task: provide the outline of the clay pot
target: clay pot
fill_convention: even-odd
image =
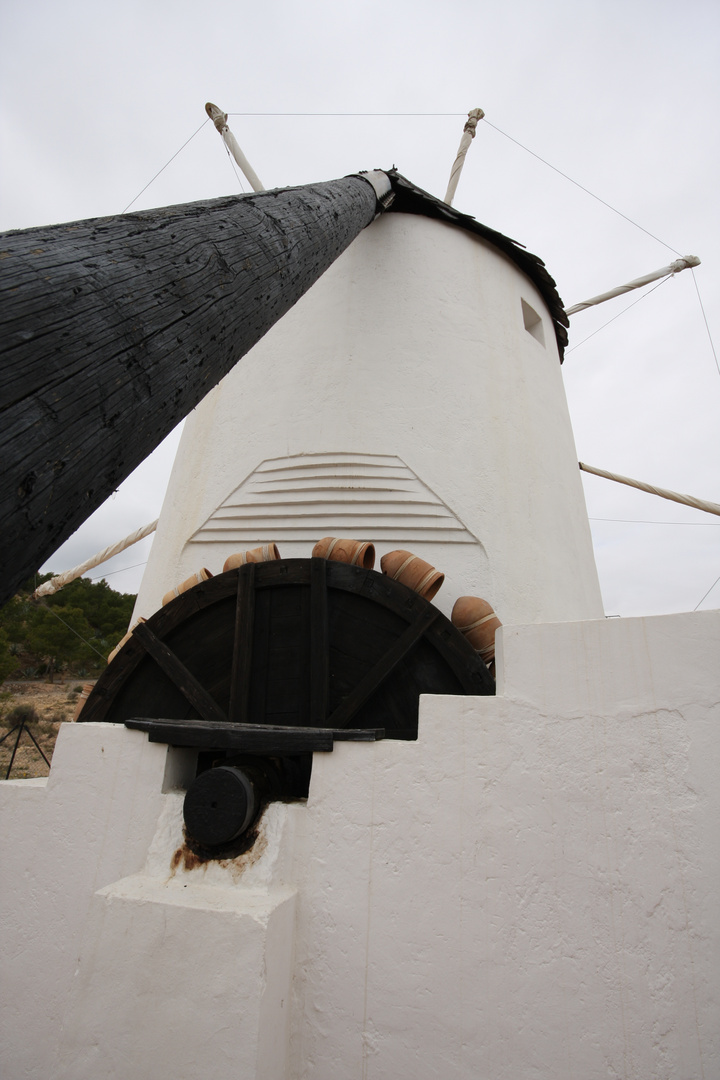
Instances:
[[[312,556],[359,566],[365,569],[373,569],[375,560],[375,550],[373,544],[368,542],[359,542],[354,540],[326,537],[315,545],[312,552]]]
[[[233,554],[225,561],[223,568],[224,572],[249,563],[258,563],[280,559],[279,549],[275,543],[272,542],[247,551]]]
[[[72,719],[72,723],[77,721],[88,698],[93,688],[94,684],[84,684],[78,697],[76,708]]]
[[[184,592],[192,588],[196,585],[213,577],[212,573],[205,568],[202,568],[193,575],[182,582],[164,595],[162,599],[162,606],[164,606]]]
[[[381,568],[383,573],[409,587],[427,600],[431,600],[439,590],[444,580],[444,574],[437,570],[428,563],[408,551],[400,549],[386,554],[381,558]]]
[[[461,631],[472,646],[481,656],[485,663],[489,665],[494,662],[495,650],[495,632],[502,624],[488,602],[481,598],[465,596],[458,599],[452,609],[451,620],[454,626]]]
[[[128,631],[123,637],[117,645],[111,652],[108,657],[108,663],[110,663],[124,645],[130,638],[135,628],[141,623],[146,622],[146,619],[140,616],[131,626]]]

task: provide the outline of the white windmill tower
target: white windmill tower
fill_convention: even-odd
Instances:
[[[306,557],[316,541],[328,534],[375,542],[379,549],[410,548],[447,575],[437,602],[449,615],[453,600],[463,592],[488,596],[505,622],[521,623],[602,617],[602,606],[573,438],[560,370],[567,318],[543,263],[513,242],[449,207],[460,170],[454,167],[447,203],[431,197],[395,174],[387,211],[363,232],[305,296],[206,397],[186,422],[135,615],[150,616],[168,590],[202,565],[217,573],[232,552],[276,541],[284,557]]]

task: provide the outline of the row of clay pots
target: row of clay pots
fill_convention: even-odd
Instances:
[[[488,666],[493,665],[495,632],[501,623],[488,603],[484,599],[473,597],[460,597],[455,604],[450,619],[464,635]],[[425,599],[431,600],[443,584],[444,574],[409,551],[399,549],[383,555],[380,568],[384,574],[414,590]],[[372,543],[342,538],[325,537],[315,545],[312,552],[313,557],[323,558],[369,569],[374,567],[375,549]],[[268,543],[250,550],[230,555],[222,567],[224,572],[249,563],[260,563],[280,559],[280,553],[276,543]],[[205,567],[201,569],[164,595],[162,601],[163,606],[189,589],[213,576]],[[111,661],[132,634],[136,622],[107,659]]]
[[[234,554],[228,557],[223,566],[223,573],[230,570],[249,563],[261,563],[280,559],[280,553],[276,544],[272,542],[250,550]]]
[[[381,560],[382,573],[401,582],[429,600],[437,593],[444,580],[444,575],[429,564],[408,551],[398,549],[383,556]],[[375,560],[375,549],[372,543],[330,537],[326,537],[315,545],[312,553],[313,557],[319,557],[360,566],[365,569],[373,569]]]
[[[223,567],[223,573],[249,563],[260,563],[280,559],[280,553],[276,544],[271,542],[253,549],[231,555],[226,560]],[[212,572],[206,568],[201,569],[167,592],[162,599],[162,606],[164,606],[183,593],[196,585],[213,577]]]
[[[429,600],[437,593],[444,580],[444,575],[426,562],[408,551],[398,549],[384,555],[381,560],[382,573],[399,581]],[[313,549],[313,557],[319,557],[359,566],[365,569],[373,569],[375,560],[375,550],[372,543],[327,537],[317,543]]]
[[[436,594],[444,580],[444,575],[422,559],[405,550],[396,550],[383,556],[381,560],[382,572],[408,586],[428,600]],[[312,552],[313,557],[327,559],[361,567],[365,569],[373,569],[375,561],[375,549],[373,543],[330,537],[326,537],[315,545]],[[224,572],[249,563],[258,563],[280,559],[279,549],[274,542],[256,548],[229,556],[223,567]],[[165,594],[162,599],[163,606],[195,585],[212,577],[212,573],[206,567],[201,569]]]

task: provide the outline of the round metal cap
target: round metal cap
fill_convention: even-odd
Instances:
[[[200,774],[187,791],[183,809],[186,828],[191,837],[200,844],[211,846],[225,844],[240,836],[251,823],[255,815],[257,802],[253,784],[249,778],[241,769],[229,766],[218,766]]]

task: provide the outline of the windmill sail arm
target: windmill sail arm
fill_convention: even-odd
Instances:
[[[325,183],[4,234],[0,239],[0,286],[4,300],[0,322],[0,355],[4,374],[0,412],[0,534],[0,561],[5,569],[0,591],[2,604],[110,494],[322,274],[383,207],[374,180],[357,175]]]
[[[692,268],[700,265],[700,260],[697,256],[689,255],[675,260],[667,266],[647,274],[623,285],[619,286],[567,308],[565,313],[570,316],[588,308],[599,304],[651,283],[665,277],[676,274],[687,268]]]

